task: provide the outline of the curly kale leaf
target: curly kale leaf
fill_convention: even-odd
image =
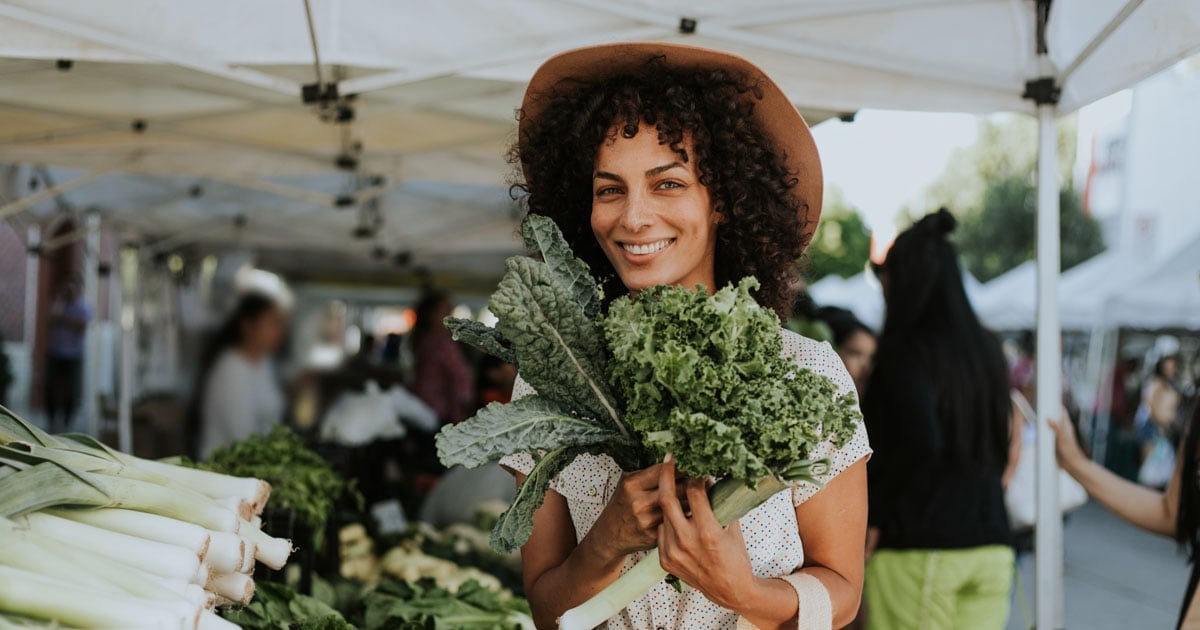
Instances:
[[[633,297],[619,298],[611,305],[605,323],[605,337],[612,356],[608,364],[613,385],[626,404],[625,418],[656,458],[671,451],[681,470],[692,476],[732,477],[752,485],[768,474],[810,474],[814,468],[795,469],[797,464],[808,460],[815,447],[827,438],[839,447],[852,437],[858,417],[852,397],[839,397],[832,380],[800,368],[782,355],[781,327],[775,313],[756,304],[750,292],[759,285],[752,277],[710,295],[678,287],[656,287]]]
[[[436,437],[439,458],[443,464],[474,467],[516,452],[533,452],[563,447],[610,443],[615,446],[624,440],[620,435],[596,422],[572,416],[558,404],[541,396],[530,396],[507,404],[493,403],[477,412],[475,416],[459,424],[446,426]]]

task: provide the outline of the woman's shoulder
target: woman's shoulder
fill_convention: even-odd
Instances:
[[[783,345],[782,353],[784,357],[792,359],[798,367],[809,370],[832,379],[842,393],[855,391],[853,381],[840,357],[828,342],[815,340],[786,329],[781,330]]]

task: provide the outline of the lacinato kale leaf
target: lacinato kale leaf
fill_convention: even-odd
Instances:
[[[515,452],[532,452],[569,446],[579,446],[608,443],[617,444],[623,440],[621,435],[594,421],[576,417],[556,402],[543,396],[535,395],[506,404],[492,403],[477,412],[471,421],[447,426],[438,434],[436,441],[440,459],[446,465],[459,465],[475,467]],[[633,446],[633,441],[624,440],[629,446]]]

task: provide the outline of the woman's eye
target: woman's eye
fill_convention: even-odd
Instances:
[[[678,182],[674,181],[664,181],[657,186],[661,189],[670,189],[681,188],[682,184]]]
[[[619,194],[620,189],[616,187],[611,186],[599,189],[595,194],[599,197],[614,194]]]

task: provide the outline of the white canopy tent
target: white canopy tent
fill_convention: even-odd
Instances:
[[[1151,330],[1167,330],[1171,329],[1200,330],[1200,238],[1197,238],[1161,264],[1132,283],[1127,289],[1112,296],[1103,309],[1106,317],[1124,327]]]
[[[833,306],[850,310],[863,323],[873,330],[881,332],[884,322],[886,309],[879,281],[867,270],[848,278],[844,278],[834,275],[827,276],[809,287],[808,292],[817,306]],[[983,287],[973,275],[965,271],[962,275],[964,287],[969,301],[975,306],[981,298]]]
[[[1192,0],[918,0],[703,1],[599,0],[467,0],[445,3],[313,0],[310,20],[298,0],[165,4],[151,0],[5,0],[0,9],[0,163],[39,162],[84,170],[80,185],[121,174],[182,175],[228,180],[292,197],[311,213],[330,210],[270,177],[335,173],[334,160],[360,174],[384,177],[385,186],[349,186],[347,193],[360,205],[385,189],[421,179],[494,184],[505,169],[497,157],[511,129],[511,112],[532,69],[549,54],[584,44],[631,39],[674,40],[738,52],[761,64],[800,104],[835,113],[866,107],[975,112],[1012,111],[1036,114],[1040,122],[1038,289],[1038,389],[1060,389],[1057,286],[1059,251],[1055,129],[1057,116],[1134,83],[1200,47],[1200,4]],[[1037,626],[1062,628],[1061,549],[1053,448],[1038,452],[1039,497]],[[316,104],[301,105],[299,95],[304,83],[315,83]],[[1041,397],[1040,418],[1057,415],[1053,397]],[[34,204],[0,205],[0,217],[8,217]],[[319,122],[314,107],[328,119],[355,118],[340,125]],[[322,59],[316,63],[308,29],[310,23]],[[1042,424],[1038,443],[1046,445],[1053,437]],[[88,186],[69,194],[81,200]]]

